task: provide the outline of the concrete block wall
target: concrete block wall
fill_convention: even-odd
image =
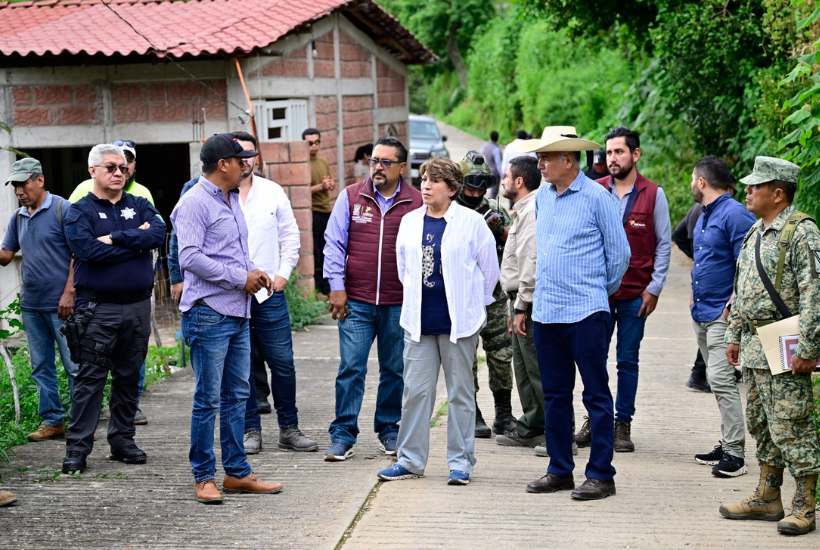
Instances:
[[[16,125],[34,126],[92,124],[100,122],[98,96],[95,86],[85,85],[42,85],[12,86],[13,118],[12,123]]]
[[[313,240],[310,183],[309,147],[306,141],[261,143],[260,148],[264,175],[282,186],[289,198],[300,233],[301,243],[298,263],[295,270],[299,278],[298,285],[304,294],[310,294],[314,288]]]

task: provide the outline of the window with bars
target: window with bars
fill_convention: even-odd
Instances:
[[[275,99],[253,101],[254,117],[260,141],[265,142],[273,142],[296,141],[301,140],[301,134],[308,127],[307,106],[307,101],[296,99]]]

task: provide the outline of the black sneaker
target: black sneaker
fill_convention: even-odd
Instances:
[[[701,464],[714,466],[718,464],[721,460],[725,454],[722,448],[722,444],[718,444],[712,451],[708,453],[695,455],[695,460]]]
[[[62,474],[68,474],[74,472],[78,472],[82,473],[86,468],[86,456],[84,453],[76,451],[67,451],[62,466]]]
[[[747,472],[744,459],[737,457],[725,452],[718,465],[714,466],[712,470],[712,474],[718,477],[735,477],[746,474]]]
[[[145,452],[140,449],[134,444],[130,444],[118,450],[110,449],[109,459],[119,461],[128,464],[145,464],[147,461],[147,456]]]

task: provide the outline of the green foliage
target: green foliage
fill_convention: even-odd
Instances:
[[[783,81],[781,85],[792,87],[796,92],[786,103],[789,114],[785,121],[789,133],[780,141],[780,146],[785,152],[785,157],[801,166],[802,176],[797,197],[797,204],[800,209],[816,217],[820,214],[820,59],[818,55],[820,40],[816,40],[806,48],[806,53],[797,58],[797,64]],[[799,21],[798,30],[815,27],[814,34],[820,17],[820,8],[816,8],[811,14]],[[800,7],[805,0],[793,0],[793,6]]]
[[[21,423],[18,427],[15,421],[15,410],[11,380],[5,364],[0,371],[0,458],[8,460],[7,452],[10,448],[25,442],[27,434],[37,429],[40,423],[40,419],[38,415],[38,395],[35,382],[31,376],[31,367],[27,345],[16,351],[12,356],[12,360],[20,397],[21,417]],[[67,380],[64,376],[60,381],[61,396],[68,393]]]
[[[5,340],[19,333],[23,328],[20,316],[22,312],[21,307],[21,295],[18,293],[14,301],[9,304],[6,308],[0,311],[0,323],[5,320],[9,326],[9,330],[4,329],[0,329],[0,339]]]
[[[302,295],[296,283],[296,276],[294,273],[290,279],[284,290],[289,312],[291,325],[291,330],[297,330],[311,324],[313,324],[328,311],[328,307],[327,302],[317,300],[314,292],[309,298]]]

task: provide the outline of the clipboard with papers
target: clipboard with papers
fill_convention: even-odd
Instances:
[[[771,372],[774,376],[791,371],[791,362],[796,353],[799,337],[799,315],[794,316],[757,328],[757,332]],[[820,370],[820,359],[818,359],[816,370]]]

